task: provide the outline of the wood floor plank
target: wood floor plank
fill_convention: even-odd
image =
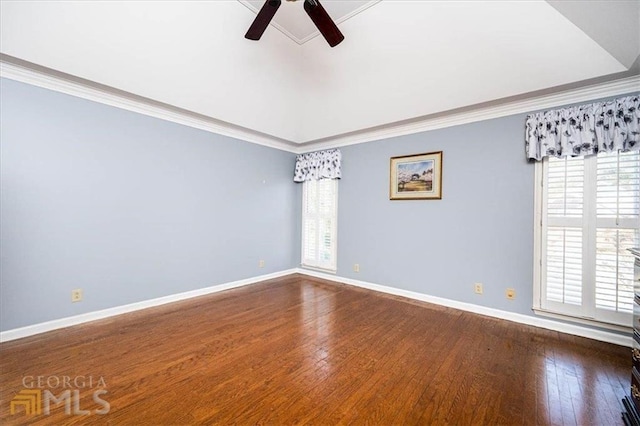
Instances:
[[[622,425],[619,402],[628,387],[630,364],[629,349],[576,337],[298,275],[291,276],[0,344],[0,424],[131,424],[178,425],[201,424],[403,424],[507,425],[526,424]],[[52,404],[50,414],[26,415],[22,406],[15,415],[10,413],[10,401],[25,388],[25,377],[46,378],[104,377],[110,411],[100,416],[92,392],[100,387],[55,387],[45,384],[33,388],[59,395],[66,389],[79,392],[79,409],[92,411],[89,415],[66,414],[64,404]]]

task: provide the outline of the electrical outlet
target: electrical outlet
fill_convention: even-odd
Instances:
[[[354,263],[353,270],[355,272],[360,272],[360,265],[356,263],[355,265]]]
[[[74,302],[78,302],[82,300],[82,289],[73,289],[71,293],[71,301]]]
[[[475,283],[474,286],[474,290],[476,294],[483,294],[483,284],[481,283]]]
[[[506,298],[510,300],[511,300],[515,299],[516,295],[515,294],[515,289],[511,288],[507,288],[506,291]]]
[[[263,260],[259,260],[259,267],[262,268],[265,266],[265,261]]]

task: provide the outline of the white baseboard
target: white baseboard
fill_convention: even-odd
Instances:
[[[58,329],[64,328],[139,310],[197,297],[230,289],[248,285],[271,279],[277,278],[295,273],[295,268],[274,273],[267,274],[190,291],[106,309],[54,320],[19,328],[0,332],[0,342],[5,342],[22,338]]]
[[[81,324],[122,314],[214,293],[296,273],[340,283],[444,306],[537,327],[615,344],[632,347],[632,337],[602,330],[535,317],[453,300],[367,282],[300,268],[296,268],[254,277],[181,293],[73,316],[0,332],[0,342],[6,342],[54,330]]]
[[[632,337],[602,330],[595,329],[575,324],[570,324],[537,317],[520,314],[454,300],[432,296],[425,294],[391,287],[352,279],[301,268],[297,268],[295,272],[309,276],[389,294],[395,295],[479,314],[537,327],[569,334],[624,346],[632,347]]]

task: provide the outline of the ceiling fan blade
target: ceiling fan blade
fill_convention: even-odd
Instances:
[[[334,47],[344,40],[344,36],[337,27],[334,22],[320,3],[319,0],[304,0],[304,9],[331,47]]]
[[[281,4],[281,0],[266,0],[258,14],[245,35],[245,38],[252,40],[259,40],[268,26]]]

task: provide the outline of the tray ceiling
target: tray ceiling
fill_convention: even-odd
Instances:
[[[1,1],[0,6],[0,45],[3,61],[17,61],[51,74],[63,75],[144,101],[160,104],[215,121],[217,125],[240,129],[290,144],[314,143],[422,119],[473,110],[477,105],[496,104],[591,82],[636,75],[640,45],[640,2],[616,0],[575,2],[539,1],[506,2],[462,1],[323,1],[323,5],[338,23],[346,40],[332,50],[321,37],[314,37],[315,29],[302,9],[301,0],[294,3],[283,2],[274,23],[257,43],[242,38],[256,14],[249,8],[259,6],[262,2],[197,1],[153,1],[135,2],[114,0],[101,2],[53,1]]]

